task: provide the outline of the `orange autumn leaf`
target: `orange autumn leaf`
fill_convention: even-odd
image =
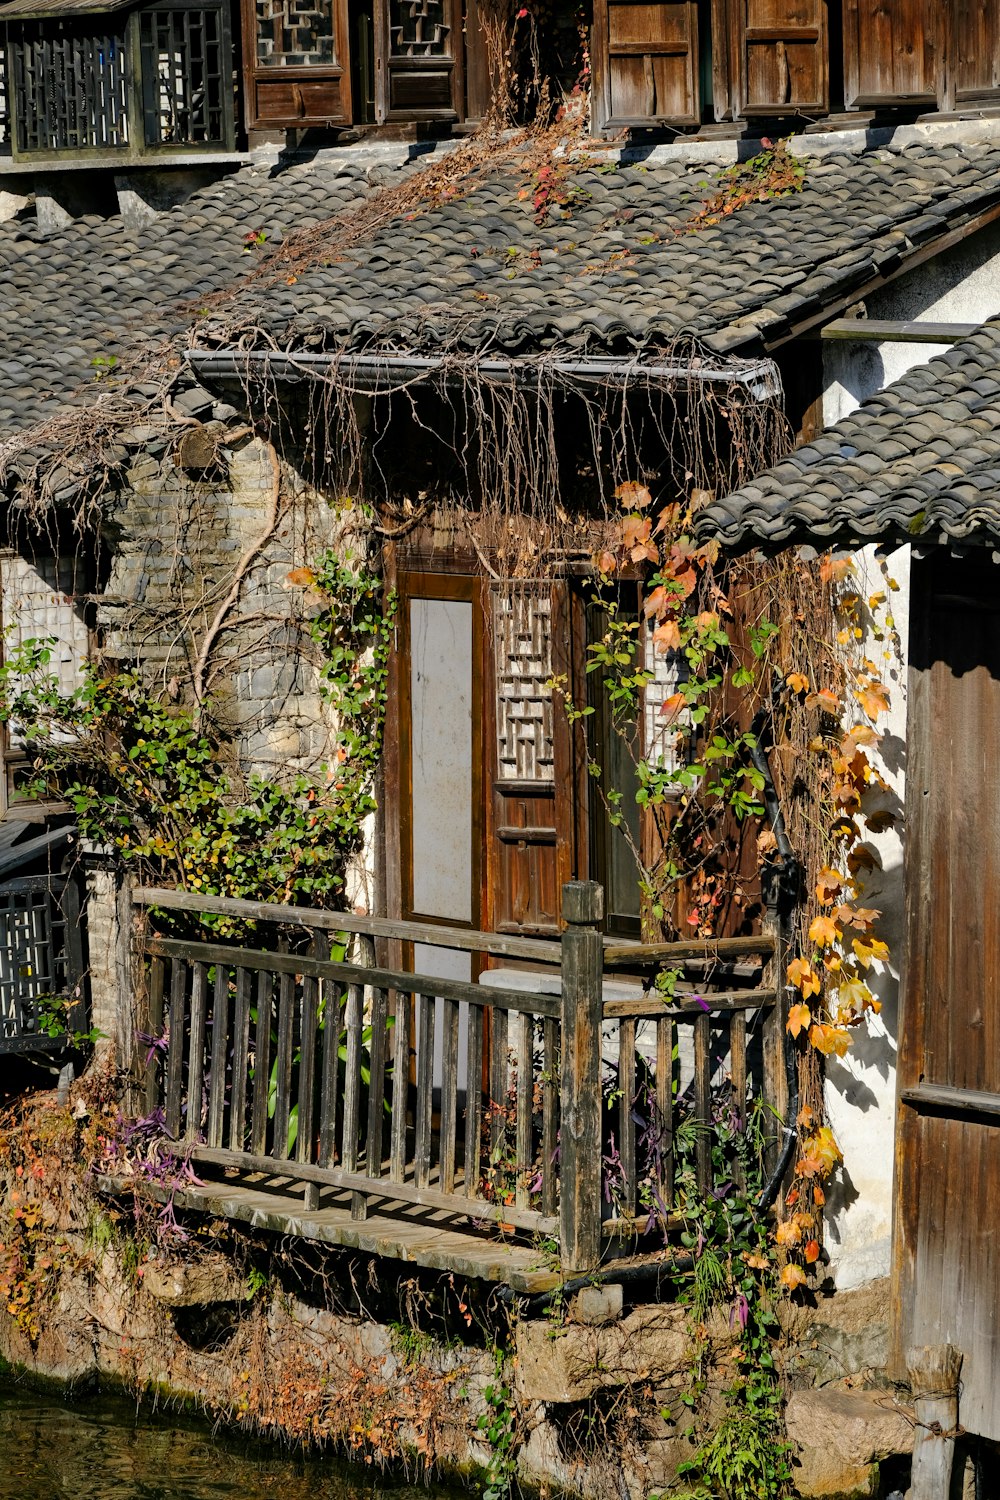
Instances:
[[[853,571],[854,564],[850,557],[835,559],[827,554],[821,561],[819,571],[822,583],[828,583],[841,581]]]
[[[790,1292],[805,1284],[807,1279],[804,1270],[798,1264],[788,1263],[781,1272],[779,1279],[782,1285]]]
[[[809,690],[809,679],[803,673],[793,672],[787,675],[786,680],[787,685],[795,694],[806,694]]]
[[[888,960],[889,950],[885,942],[876,938],[869,938],[867,941],[857,938],[852,943],[853,950],[858,960],[867,971],[872,961],[884,962]]]
[[[801,1030],[809,1026],[812,1018],[810,1008],[804,1003],[797,1003],[789,1008],[788,1016],[786,1024],[787,1029],[793,1038],[797,1038]]]
[[[859,907],[853,908],[847,906],[837,910],[847,912],[846,917],[839,919],[860,931],[868,932],[882,915],[879,909]]]
[[[820,1248],[819,1244],[814,1238],[807,1242],[803,1248],[803,1255],[807,1264],[813,1264],[818,1260],[820,1253]]]
[[[672,721],[684,707],[686,701],[683,693],[675,693],[665,699],[659,710],[659,714]]]
[[[814,1184],[812,1191],[813,1201],[816,1206],[823,1206],[826,1201],[826,1196],[822,1188],[818,1184]]]
[[[822,1054],[828,1056],[834,1054],[840,1057],[844,1056],[850,1045],[850,1038],[847,1032],[841,1028],[826,1024],[814,1024],[809,1030],[809,1040],[811,1045]]]
[[[596,564],[598,572],[605,575],[609,575],[616,570],[617,562],[615,555],[609,549],[603,549],[596,558]]]
[[[827,1176],[843,1159],[830,1126],[820,1126],[811,1136],[807,1144],[810,1158],[820,1163],[822,1169],[820,1175]]]
[[[623,543],[625,547],[629,548],[648,541],[651,533],[651,523],[649,518],[627,517],[623,523],[622,529]]]
[[[831,904],[840,894],[843,888],[843,876],[838,872],[827,866],[822,868],[818,875],[816,889],[817,899],[823,904]]]
[[[771,829],[765,829],[757,836],[756,845],[758,856],[763,857],[777,850],[777,837]]]
[[[655,650],[661,654],[673,650],[679,649],[681,644],[681,636],[679,624],[674,620],[666,620],[657,627],[652,636]]]
[[[852,875],[857,875],[861,870],[870,871],[875,869],[877,862],[874,853],[864,845],[860,845],[850,851],[847,859],[848,867]]]
[[[663,613],[673,600],[663,585],[659,585],[652,590],[643,602],[643,613],[645,618]]]
[[[870,814],[865,814],[867,828],[870,833],[878,834],[885,831],[894,826],[897,820],[895,815],[888,811],[881,811]]]
[[[819,708],[826,712],[834,714],[838,713],[841,707],[841,700],[830,688],[823,688],[809,694],[805,700],[807,708]]]
[[[802,1232],[800,1226],[792,1220],[778,1224],[775,1233],[775,1238],[778,1245],[785,1247],[798,1245],[802,1238]]]
[[[649,488],[637,481],[627,481],[616,486],[615,495],[624,506],[645,509],[652,503],[652,496]]]
[[[869,725],[857,724],[850,729],[841,742],[842,753],[846,756],[851,756],[856,748],[868,747],[878,742],[879,736]]]
[[[842,1015],[851,1015],[860,1016],[873,1004],[873,996],[867,985],[858,977],[847,977],[840,985],[838,991],[838,1012]]]
[[[696,626],[699,631],[704,631],[717,629],[719,625],[719,615],[712,611],[701,611],[696,618]]]
[[[833,920],[827,915],[818,915],[808,929],[808,935],[811,942],[822,948],[831,947],[841,936],[841,930]]]
[[[847,842],[852,841],[860,836],[860,830],[857,823],[848,814],[844,813],[836,818],[830,829],[830,835],[833,839]]]
[[[801,958],[796,958],[789,964],[786,972],[789,983],[798,988],[806,1000],[810,995],[819,994],[821,986],[820,978],[809,962]]]
[[[315,584],[317,575],[314,570],[308,567],[300,567],[292,570],[286,575],[287,582],[296,587],[309,587]]]
[[[888,692],[884,685],[877,681],[871,681],[862,688],[855,690],[854,696],[870,719],[876,719],[880,713],[889,711],[889,697]]]

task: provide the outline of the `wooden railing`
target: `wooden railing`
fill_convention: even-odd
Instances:
[[[646,976],[665,962],[661,947],[606,947],[599,932],[602,892],[589,882],[564,887],[565,933],[557,942],[149,889],[134,892],[138,907],[223,916],[230,924],[252,922],[267,948],[154,935],[148,923],[141,945],[147,1007],[144,1090],[147,1111],[162,1109],[165,1129],[201,1162],[271,1174],[301,1185],[307,1206],[316,1208],[323,1187],[349,1194],[353,1216],[363,1219],[372,1204],[415,1204],[452,1215],[456,1224],[491,1221],[557,1239],[566,1274],[597,1266],[608,1235],[641,1233],[644,1219],[662,1223],[690,1157],[701,1190],[711,1187],[714,1127],[720,1107],[744,1116],[750,1091],[774,1081],[763,1060],[774,1047],[775,989],[679,991],[670,1000],[635,985],[634,998],[604,997],[606,970]],[[490,974],[489,984],[422,973],[402,957],[415,944],[468,953],[471,974],[499,960],[523,966]],[[751,940],[673,945],[669,956],[716,963],[774,951],[768,934]]]

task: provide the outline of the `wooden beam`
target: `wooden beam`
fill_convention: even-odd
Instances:
[[[819,329],[819,339],[836,341],[952,344],[976,332],[980,325],[975,323],[946,323],[848,318],[838,318]]]

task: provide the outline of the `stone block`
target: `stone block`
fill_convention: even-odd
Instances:
[[[522,1322],[517,1328],[515,1382],[519,1396],[525,1400],[552,1403],[569,1403],[588,1399],[599,1391],[637,1382],[667,1383],[685,1368],[689,1347],[685,1310],[678,1307],[640,1307],[617,1323],[595,1328],[572,1324],[562,1328],[547,1321]]]
[[[147,1294],[168,1307],[206,1306],[216,1303],[228,1303],[245,1300],[246,1284],[244,1279],[236,1274],[230,1262],[221,1257],[207,1257],[194,1262],[166,1263],[154,1260],[147,1263],[142,1281]]]
[[[570,1304],[570,1314],[573,1321],[579,1324],[592,1327],[602,1326],[620,1320],[623,1309],[623,1287],[617,1283],[605,1283],[598,1286],[584,1287],[574,1296]]]
[[[786,1431],[796,1456],[793,1474],[794,1492],[804,1500],[868,1500],[878,1494],[880,1461],[913,1451],[913,1419],[911,1411],[888,1394],[814,1389],[793,1392],[786,1409]]]

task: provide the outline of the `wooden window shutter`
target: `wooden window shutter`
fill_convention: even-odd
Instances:
[[[593,45],[594,91],[598,106],[600,128],[650,123],[697,124],[700,120],[698,8],[694,0],[595,0]]]
[[[938,0],[844,0],[844,67],[845,101],[848,108],[862,108],[870,105],[933,102],[937,92],[938,16],[943,9]],[[968,6],[969,12],[983,10],[982,0],[976,0]]]
[[[248,128],[292,128],[346,123],[352,120],[351,77],[349,62],[347,0],[242,0],[244,66],[246,82],[246,123]]]
[[[453,121],[464,113],[462,14],[459,0],[375,0],[376,70],[375,88],[376,118],[379,123],[398,120]]]
[[[829,55],[826,0],[736,0],[734,115],[824,114],[829,109]]]
[[[943,48],[946,72],[940,96],[941,107],[948,110],[979,101],[995,101],[1000,94],[1000,7],[994,4],[987,5],[981,0],[955,0],[954,7],[945,13],[951,27]]]

